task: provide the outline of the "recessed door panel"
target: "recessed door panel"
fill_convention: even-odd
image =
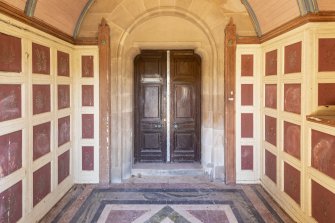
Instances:
[[[161,96],[161,86],[157,85],[149,85],[149,84],[143,86],[143,95],[144,99],[143,108],[143,118],[148,119],[156,118],[160,118]]]

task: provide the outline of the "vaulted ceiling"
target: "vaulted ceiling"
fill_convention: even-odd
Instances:
[[[0,0],[0,6],[16,12],[46,24],[65,34],[74,38],[81,37],[95,37],[96,33],[92,31],[94,25],[97,31],[98,22],[102,17],[108,17],[117,10],[121,10],[119,14],[125,13],[117,18],[121,20],[127,20],[123,17],[129,16],[135,10],[129,10],[133,7],[143,7],[171,5],[175,7],[183,7],[189,9],[197,5],[201,14],[201,11],[206,9],[201,7],[205,1],[212,7],[219,9],[212,12],[226,14],[241,18],[240,26],[242,26],[240,35],[256,35],[261,36],[275,29],[293,19],[303,16],[308,13],[315,13],[325,11],[335,11],[335,0],[234,0]],[[195,9],[193,13],[198,13]],[[241,17],[246,16],[246,18]]]

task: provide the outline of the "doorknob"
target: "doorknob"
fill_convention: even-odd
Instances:
[[[178,127],[178,126],[175,122],[174,127],[176,130]]]

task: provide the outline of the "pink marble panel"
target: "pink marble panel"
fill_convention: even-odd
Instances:
[[[312,180],[312,216],[317,222],[322,223],[330,223],[335,222],[335,194],[330,191],[316,182]]]
[[[284,151],[287,153],[300,160],[300,150],[301,144],[300,139],[301,129],[299,125],[293,124],[288,122],[284,122]]]
[[[265,87],[265,107],[270,108],[276,109],[277,107],[277,85],[275,84],[266,84]]]
[[[318,85],[318,105],[321,106],[331,105],[335,105],[335,83],[321,83],[319,84]]]
[[[94,138],[94,115],[92,114],[82,114],[82,138],[85,139],[90,138],[90,139]]]
[[[14,119],[22,117],[21,116],[21,85],[15,84],[0,84],[0,122]]]
[[[241,76],[253,76],[253,64],[254,60],[253,55],[241,55]]]
[[[244,170],[253,170],[253,146],[241,146],[241,169]]]
[[[290,196],[297,204],[300,204],[300,189],[301,191],[300,171],[299,171],[290,165],[286,163],[284,163],[284,192]]]
[[[69,59],[69,54],[64,52],[58,51],[57,52],[57,66],[58,76],[65,76],[69,77],[70,76]]]
[[[253,84],[242,84],[241,87],[241,105],[244,106],[252,106],[253,104]]]
[[[312,138],[311,136],[312,143],[312,167],[313,167],[318,170],[332,178],[335,179],[335,136],[314,130],[312,130]]]
[[[7,223],[18,222],[22,217],[22,181],[19,181],[19,182],[15,184],[9,188],[4,191],[0,193],[0,222],[3,223]]]
[[[5,176],[9,175],[22,167],[22,130],[14,132],[4,135],[0,136],[0,179]]]
[[[58,147],[59,147],[66,143],[70,141],[70,133],[71,127],[70,116],[65,116],[67,117],[59,118],[58,121]]]
[[[277,50],[272,50],[274,51],[267,52],[265,58],[266,56],[265,75],[268,76],[273,75],[277,75]]]
[[[277,145],[277,127],[276,118],[271,117],[269,116],[265,116],[265,141],[269,142],[270,143],[275,146]]]
[[[70,152],[68,151],[66,151],[58,157],[58,184],[60,184],[65,178],[69,176],[70,168]]]
[[[94,69],[93,56],[82,56],[82,77],[93,77],[94,75]]]
[[[94,106],[94,86],[92,85],[82,85],[82,106]]]
[[[87,171],[93,171],[94,169],[94,147],[92,146],[83,146],[82,149],[82,170]]]
[[[51,164],[49,163],[37,170],[33,173],[33,206],[35,206],[46,196],[50,193],[51,189]]]
[[[21,39],[16,37],[0,33],[0,71],[10,72],[14,72],[18,73],[22,71],[22,62],[22,58],[21,54],[22,50],[21,43]]]
[[[133,222],[138,218],[147,212],[146,210],[113,210],[109,212],[106,222],[111,223],[129,223]]]
[[[33,113],[34,115],[51,111],[51,104],[50,89],[50,85],[33,85]]]
[[[70,108],[70,86],[68,85],[58,85],[58,109]]]
[[[253,114],[251,113],[244,113],[242,114],[241,115],[241,137],[244,138],[253,138]]]
[[[50,73],[50,48],[45,46],[40,45],[35,43],[32,43],[32,72],[38,74],[45,74],[49,75]]]
[[[284,111],[290,112],[298,114],[302,113],[301,112],[301,85],[299,84],[285,84],[284,87]]]
[[[335,38],[323,38],[319,39],[319,56],[318,60],[319,68],[318,67],[319,72],[324,72],[335,71]]]
[[[190,213],[202,222],[205,223],[213,223],[217,222],[224,223],[229,223],[229,221],[225,211],[221,210],[188,210],[189,214]]]
[[[276,164],[277,166],[277,161],[276,156],[267,150],[265,150],[265,175],[269,177],[275,184],[277,181],[276,176],[277,178],[277,169]]]
[[[51,123],[49,122],[47,122],[33,127],[33,160],[35,160],[49,153],[50,152],[51,132]]]
[[[302,44],[301,42],[297,42],[297,43],[292,44],[285,47],[285,61],[284,70],[285,74],[293,73],[297,73],[301,72],[301,52]]]

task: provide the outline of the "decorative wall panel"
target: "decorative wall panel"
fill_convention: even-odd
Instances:
[[[9,175],[22,167],[22,130],[14,132],[4,135],[0,136],[0,179],[5,176]]]
[[[319,40],[319,49],[318,68],[319,72],[324,72],[335,71],[335,62],[334,64],[335,58],[335,38],[322,38],[320,39]]]
[[[86,171],[90,171],[94,170],[94,147],[92,146],[83,146],[82,149],[82,170]]]
[[[273,75],[277,75],[277,50],[272,50],[274,51],[267,52],[265,58],[266,56],[265,67],[265,74],[266,76]]]
[[[65,178],[69,176],[70,170],[70,152],[68,151],[66,151],[58,157],[58,184],[60,184]]]
[[[284,111],[290,112],[298,114],[302,113],[301,112],[301,85],[299,84],[285,84],[284,87]]]
[[[254,72],[254,68],[253,66],[254,60],[254,56],[252,55],[241,55],[241,76],[253,76]]]
[[[82,106],[94,106],[94,85],[82,85]]]
[[[326,223],[335,222],[335,194],[325,188],[316,182],[312,180],[312,216],[320,223]]]
[[[45,74],[49,75],[50,73],[50,48],[45,46],[40,45],[35,43],[32,43],[32,72],[36,74]]]
[[[297,204],[300,204],[300,192],[301,188],[300,173],[299,171],[290,165],[285,162],[284,165],[284,192],[290,196]]]
[[[49,163],[37,170],[33,173],[33,206],[35,206],[46,196],[51,192],[51,164]]]
[[[50,89],[50,85],[33,85],[33,113],[34,115],[51,111],[51,104]]]
[[[320,106],[335,105],[335,83],[320,83],[318,86],[318,105]]]
[[[70,128],[71,124],[70,120],[70,116],[65,116],[67,117],[59,118],[58,121],[58,145],[59,147],[66,143],[70,141]]]
[[[253,104],[253,84],[242,84],[241,87],[241,105],[244,106],[252,106]]]
[[[266,84],[265,87],[265,107],[270,108],[276,109],[277,107],[277,85],[275,84]]]
[[[22,63],[22,58],[21,54],[22,50],[21,43],[21,39],[16,37],[0,33],[0,71],[9,72],[14,72],[18,73],[22,71],[21,65]]]
[[[57,72],[58,76],[64,76],[69,77],[70,75],[70,69],[69,54],[64,52],[58,51],[57,52]]]
[[[284,151],[287,153],[300,160],[300,147],[301,143],[300,141],[301,129],[299,125],[293,124],[288,122],[284,122]]]
[[[13,84],[0,84],[0,122],[14,119],[22,117],[21,116],[21,85]]]
[[[242,146],[241,149],[241,169],[244,170],[253,170],[253,146]]]
[[[93,77],[94,75],[93,57],[94,56],[82,56],[82,77]]]
[[[68,85],[58,85],[58,109],[70,108],[70,86]]]
[[[285,74],[294,73],[300,73],[301,71],[301,59],[302,43],[300,42],[299,42],[286,46],[285,47],[285,61],[284,72]]]
[[[241,137],[244,138],[253,138],[253,114],[251,113],[244,113],[242,114],[241,115]]]
[[[276,118],[271,117],[269,116],[265,116],[265,140],[275,146],[277,145],[277,127]]]
[[[82,114],[82,138],[90,139],[94,138],[94,115],[92,114]]]
[[[277,161],[276,156],[272,154],[272,153],[267,150],[265,150],[265,175],[268,176],[275,184],[277,181]]]
[[[323,173],[335,179],[335,136],[324,133],[314,130],[312,130],[312,138],[311,136],[312,144],[312,166]]]
[[[20,181],[12,186],[1,193],[0,194],[0,222],[4,223],[8,223],[17,222],[22,218],[22,181]]]
[[[35,160],[50,152],[51,132],[51,123],[49,122],[47,122],[33,127],[33,160]]]

